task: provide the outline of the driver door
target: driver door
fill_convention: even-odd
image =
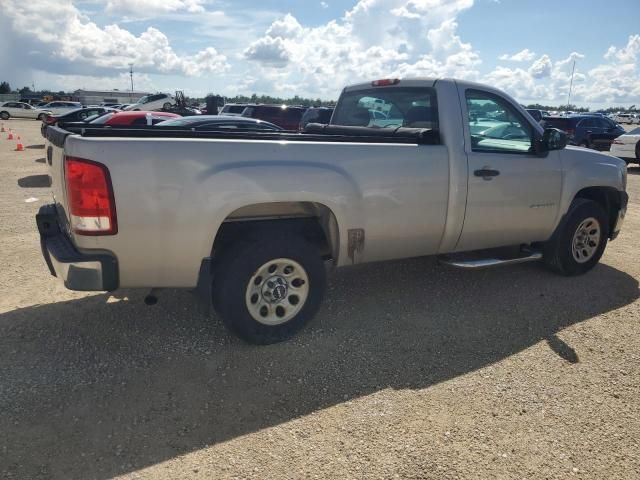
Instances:
[[[484,91],[468,89],[462,93],[463,114],[467,121],[465,128],[465,147],[469,169],[467,203],[463,228],[456,250],[462,251],[521,244],[547,240],[553,230],[559,210],[562,175],[558,151],[551,151],[543,158],[536,156],[531,147],[536,132],[533,127],[517,109],[507,99]]]

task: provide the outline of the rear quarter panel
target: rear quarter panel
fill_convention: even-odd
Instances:
[[[448,160],[446,147],[421,145],[301,142],[206,139],[151,139],[85,138],[74,136],[67,139],[66,154],[104,163],[110,170],[115,196],[119,231],[116,236],[90,237],[75,235],[74,240],[80,249],[105,249],[114,252],[119,260],[121,287],[194,287],[202,259],[210,255],[216,233],[227,216],[237,209],[251,204],[287,201],[307,201],[321,203],[331,209],[338,223],[340,242],[338,265],[352,263],[346,254],[348,228],[365,229],[365,249],[356,261],[363,262],[415,256],[436,253],[442,237],[447,210],[448,182]]]

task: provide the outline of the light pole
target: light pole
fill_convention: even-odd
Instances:
[[[129,64],[130,70],[130,76],[131,88],[130,99],[132,102],[133,93],[134,89],[133,76],[133,63],[131,63]]]
[[[573,64],[569,90],[567,104],[567,111],[569,111],[570,100],[572,91],[572,86],[574,77],[575,67],[576,62],[575,57],[573,63]]]

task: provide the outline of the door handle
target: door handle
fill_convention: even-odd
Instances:
[[[494,177],[495,177],[501,174],[498,170],[491,169],[484,167],[486,168],[476,170],[474,171],[474,175],[478,177],[482,177],[485,180],[490,180]]]

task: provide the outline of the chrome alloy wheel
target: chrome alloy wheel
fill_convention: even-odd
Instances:
[[[247,308],[252,317],[260,323],[272,326],[287,322],[300,312],[308,298],[309,290],[309,278],[304,268],[294,260],[283,258],[278,258],[263,264],[254,274],[249,281],[246,291],[245,298]]]
[[[592,259],[596,252],[600,244],[601,236],[601,228],[599,222],[594,217],[589,217],[581,222],[573,236],[572,245],[572,252],[574,260],[579,263],[585,263]]]

